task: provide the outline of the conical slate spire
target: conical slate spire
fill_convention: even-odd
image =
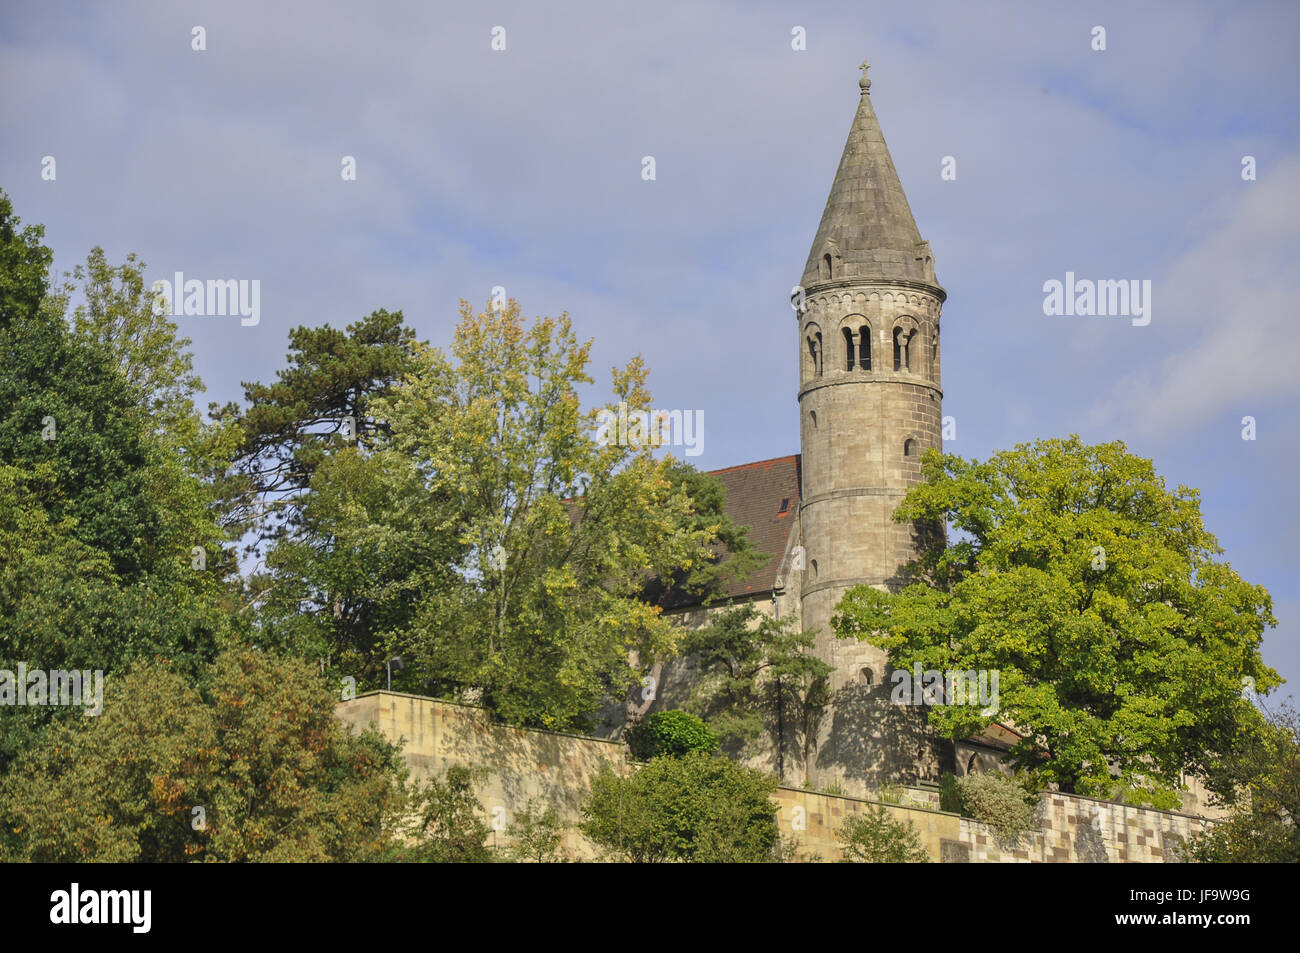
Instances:
[[[921,239],[871,103],[869,92],[871,82],[866,75],[868,64],[862,63],[860,103],[800,282],[804,288],[823,281],[845,278],[906,279],[935,283],[931,251]]]

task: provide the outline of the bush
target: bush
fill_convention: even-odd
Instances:
[[[917,830],[909,823],[895,821],[886,807],[875,804],[867,806],[864,812],[849,816],[839,831],[838,837],[846,862],[891,863],[929,863],[930,857],[921,844]]]
[[[699,717],[681,710],[670,710],[652,714],[628,732],[628,742],[634,756],[641,760],[648,760],[661,755],[679,757],[693,751],[712,753],[719,748],[719,740],[709,728]]]
[[[403,862],[444,863],[480,863],[494,860],[493,854],[485,844],[490,830],[480,817],[482,809],[473,787],[487,772],[457,764],[449,767],[443,779],[434,779],[422,784],[417,784],[412,792],[411,805],[415,812],[404,832],[406,843],[390,852],[386,859]]]
[[[564,826],[561,822],[557,809],[552,805],[543,810],[530,799],[523,810],[518,812],[512,825],[514,842],[505,853],[509,859],[518,862],[552,863],[562,861],[561,848]]]
[[[632,862],[691,861],[700,862],[765,862],[779,859],[780,837],[776,816],[777,807],[771,799],[778,783],[775,777],[696,750],[679,757],[658,757],[626,777],[616,777],[607,764],[594,782],[583,812],[582,832],[616,858]]]
[[[964,812],[992,827],[1003,840],[1012,840],[1033,826],[1036,803],[1036,799],[1018,779],[997,773],[979,773],[965,776],[957,780],[956,784],[961,796]]]

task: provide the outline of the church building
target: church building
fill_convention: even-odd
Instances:
[[[940,323],[946,292],[937,281],[932,250],[918,229],[874,111],[864,62],[857,108],[821,219],[793,295],[795,356],[799,366],[800,453],[710,472],[727,487],[729,516],[748,528],[756,548],[774,554],[765,566],[727,588],[726,598],[751,601],[781,619],[797,616],[804,631],[815,631],[817,656],[835,668],[830,682],[835,701],[822,719],[807,778],[791,776],[791,757],[782,758],[786,783],[809,782],[859,796],[886,784],[937,782],[942,771],[962,773],[978,761],[990,765],[1016,737],[995,725],[983,739],[955,746],[934,737],[924,724],[924,707],[892,705],[886,652],[867,643],[835,638],[830,625],[835,606],[849,589],[862,584],[895,590],[905,585],[904,568],[930,540],[919,527],[894,522],[893,514],[908,489],[921,480],[919,457],[926,448],[941,448],[942,410]],[[687,689],[689,674],[664,672],[665,698],[653,708],[672,707]],[[704,624],[709,613],[697,608],[682,613],[684,625]],[[775,771],[776,757],[762,759]]]

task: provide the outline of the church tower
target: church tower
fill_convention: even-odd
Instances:
[[[927,776],[935,768],[932,748],[913,724],[919,712],[890,705],[885,652],[868,644],[833,638],[830,622],[835,606],[851,586],[864,584],[893,590],[905,583],[901,572],[923,543],[915,527],[891,519],[906,490],[920,480],[920,452],[941,445],[940,311],[947,294],[936,280],[932,253],[919,233],[874,112],[864,63],[857,111],[800,282],[792,296],[797,316],[802,472],[800,535],[806,558],[799,596],[804,631],[817,631],[817,654],[836,668],[831,682],[837,698],[820,731],[813,781],[838,784],[854,794],[894,781]]]

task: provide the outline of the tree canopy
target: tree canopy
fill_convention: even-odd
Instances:
[[[1202,862],[1300,863],[1300,729],[1300,712],[1288,704],[1273,711],[1261,712],[1235,740],[1233,745],[1210,756],[1205,780],[1217,804],[1229,808],[1228,818],[1210,825],[1189,847],[1190,858]]]
[[[193,683],[164,660],[138,662],[126,674],[108,679],[102,715],[77,718],[55,726],[26,751],[4,782],[0,796],[8,806],[4,852],[6,860],[143,862],[376,860],[385,855],[406,802],[405,771],[396,750],[373,731],[358,737],[332,715],[337,698],[304,663],[244,647],[228,650],[202,672],[200,684]]]
[[[776,739],[778,774],[785,777],[786,740],[795,742],[793,754],[805,775],[820,720],[831,701],[829,678],[834,668],[813,653],[814,634],[798,631],[792,619],[777,620],[758,611],[751,603],[720,610],[707,625],[686,634],[682,649],[698,667],[699,675],[692,687],[689,709],[701,715],[724,742],[736,752],[755,753],[765,739]]]
[[[1171,491],[1150,461],[1130,454],[1121,442],[1089,446],[1074,437],[1024,444],[981,463],[931,451],[922,457],[923,482],[909,490],[894,518],[950,526],[950,541],[917,560],[922,580],[895,594],[861,586],[847,594],[833,623],[840,635],[864,638],[888,650],[894,666],[927,670],[999,672],[1000,698],[996,713],[974,705],[936,705],[929,710],[929,723],[951,738],[971,736],[995,720],[1012,726],[1025,737],[1012,753],[1017,764],[1067,791],[1176,805],[1182,771],[1203,771],[1211,754],[1229,749],[1254,710],[1242,695],[1243,678],[1264,692],[1281,682],[1258,653],[1264,628],[1275,624],[1267,590],[1246,582],[1217,557],[1222,551],[1201,520],[1198,491],[1181,486]]]
[[[131,291],[142,286],[141,264],[133,259],[113,270],[97,249],[80,275],[88,303],[69,315],[72,281],[52,291],[49,255],[38,227],[22,228],[7,198],[0,192],[0,347],[7,358],[0,366],[0,659],[37,668],[121,670],[134,659],[161,654],[192,674],[236,636],[241,626],[229,580],[233,562],[222,557],[227,538],[217,523],[197,453],[204,444],[197,416],[188,402],[187,361],[176,356],[181,344],[163,320],[150,314],[150,300]],[[68,713],[50,706],[9,711],[0,722],[0,771],[45,723]]]

